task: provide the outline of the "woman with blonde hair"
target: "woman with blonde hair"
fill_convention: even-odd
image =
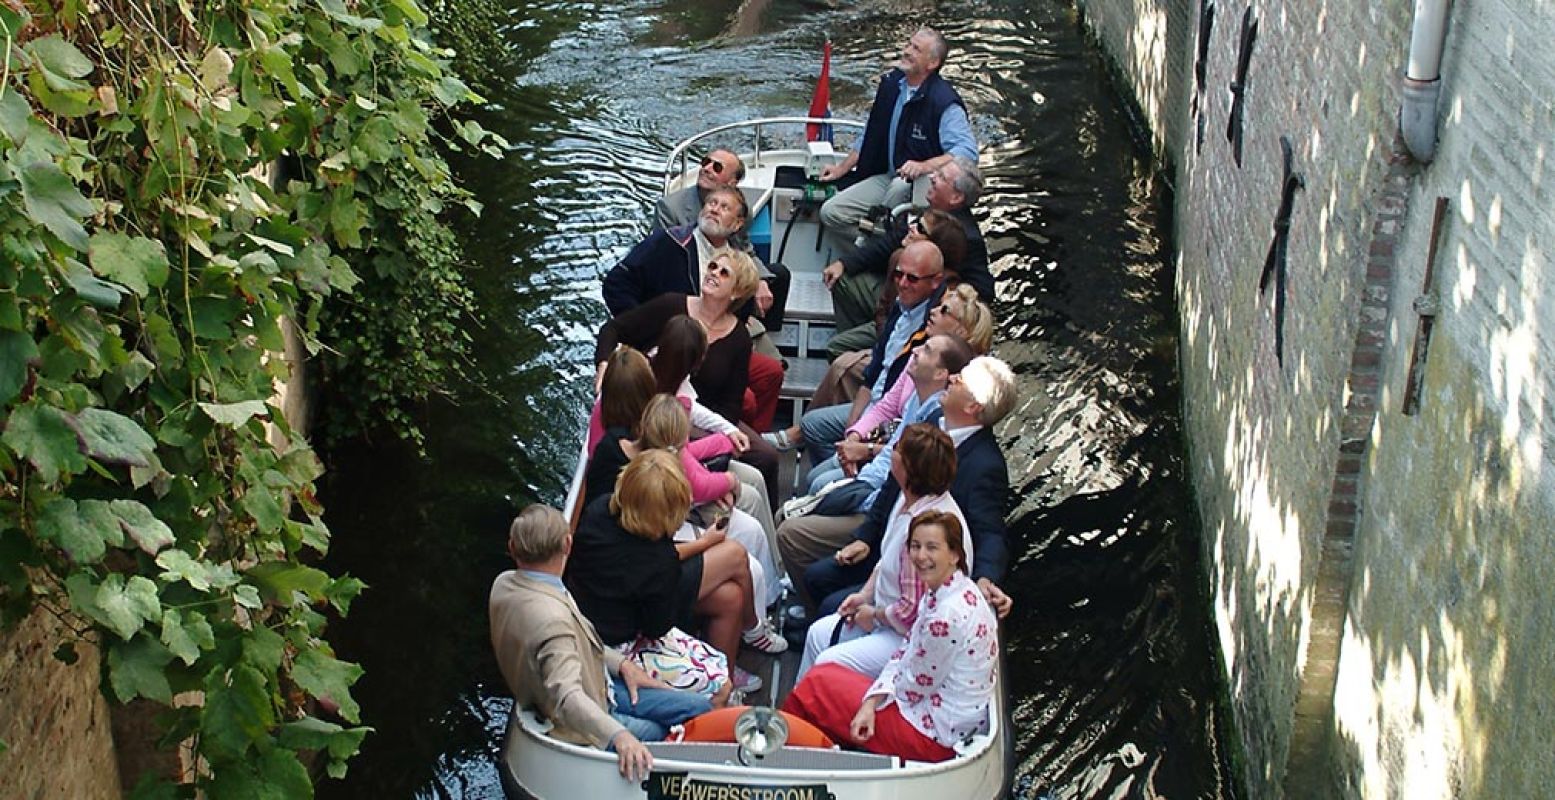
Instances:
[[[691,488],[694,517],[709,521],[726,512],[730,514],[728,535],[748,550],[752,560],[752,580],[759,609],[764,609],[779,600],[781,574],[774,560],[771,539],[774,535],[752,512],[763,502],[756,491],[744,485],[734,473],[709,470],[701,460],[728,450],[727,439],[720,434],[689,442],[690,424],[683,399],[661,393],[650,400],[640,423],[641,434],[635,444],[638,449],[660,448],[677,453]],[[759,622],[757,627],[743,632],[741,641],[762,652],[774,655],[787,649],[786,641]],[[705,443],[723,441],[723,448],[708,448]]]
[[[672,540],[691,510],[691,489],[677,454],[655,448],[636,454],[620,473],[612,494],[595,499],[583,511],[564,577],[580,609],[595,626],[603,642],[638,656],[650,673],[677,688],[691,688],[710,695],[716,704],[727,702],[730,690],[753,691],[761,686],[760,679],[733,666],[742,632],[758,625],[747,552],[717,525],[698,532],[693,540],[678,545]],[[694,630],[693,619],[705,619],[707,649],[676,625]]]

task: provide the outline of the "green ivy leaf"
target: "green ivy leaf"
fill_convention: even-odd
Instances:
[[[145,697],[168,705],[172,705],[172,693],[165,669],[174,657],[161,643],[144,636],[137,636],[131,642],[111,644],[108,655],[110,684],[116,697],[122,702],[128,702],[137,697]]]
[[[16,408],[9,417],[4,433],[0,438],[11,450],[31,462],[45,482],[54,483],[63,474],[73,474],[86,470],[86,458],[81,452],[75,431],[71,427],[68,415],[55,407],[43,405],[29,405]]]
[[[245,571],[245,575],[249,581],[259,588],[266,600],[288,606],[294,604],[294,595],[300,591],[309,601],[316,602],[322,600],[330,579],[326,572],[310,567],[279,561],[272,561],[259,564]]]
[[[400,11],[412,27],[425,27],[429,21],[427,14],[412,0],[390,0],[391,5]]]
[[[162,611],[155,584],[148,578],[137,575],[125,580],[123,574],[111,573],[98,587],[91,606],[83,610],[91,617],[119,635],[123,640],[128,640],[148,622],[160,620]]]
[[[327,751],[332,760],[343,761],[356,753],[365,737],[373,729],[365,727],[349,728],[312,717],[305,717],[299,720],[284,723],[279,731],[278,742],[281,746],[295,750]]]
[[[72,44],[55,33],[31,41],[23,48],[34,57],[42,68],[58,79],[69,80],[69,85],[54,86],[58,89],[71,88],[80,88],[86,85],[72,79],[84,78],[92,72],[94,65],[83,53]]]
[[[205,683],[206,701],[201,713],[202,747],[209,747],[213,753],[232,758],[242,757],[256,741],[267,737],[268,728],[274,723],[274,714],[265,676],[252,667],[240,664],[230,671],[230,680],[218,670]]]
[[[285,513],[275,492],[264,485],[250,485],[239,501],[242,508],[252,516],[261,532],[270,534],[280,529],[285,521]]]
[[[349,609],[352,602],[367,586],[364,582],[354,577],[347,575],[333,580],[325,591],[325,596],[334,607],[343,615],[349,614]]]
[[[235,403],[219,404],[202,402],[198,404],[201,410],[215,422],[219,424],[234,428],[240,427],[253,417],[257,415],[264,415],[268,413],[265,403],[259,399]]]
[[[79,220],[94,212],[94,205],[80,193],[73,181],[53,162],[37,161],[20,168],[16,173],[21,185],[25,208],[30,216],[66,244],[78,250],[85,250],[88,246],[88,237]]]
[[[277,800],[287,800],[311,796],[313,792],[312,782],[306,769],[298,759],[297,754],[291,750],[280,748],[273,748],[261,754],[257,763],[259,783],[264,789],[266,797],[273,797]]]
[[[73,420],[76,432],[86,447],[88,456],[107,464],[149,467],[155,463],[155,440],[132,420],[115,412],[96,408],[82,410]]]
[[[299,652],[292,666],[291,675],[296,684],[314,697],[331,700],[339,706],[341,716],[349,722],[359,722],[359,707],[350,695],[349,688],[363,673],[363,669],[357,665],[338,660],[316,649],[309,649]]]
[[[132,237],[116,232],[100,232],[89,237],[88,258],[97,274],[124,285],[138,296],[145,297],[152,288],[160,288],[166,281],[171,269],[162,242],[143,237]]]
[[[0,405],[8,405],[18,394],[27,381],[31,362],[39,357],[39,351],[33,339],[29,334],[16,331],[0,331]]]
[[[144,552],[153,556],[176,540],[171,529],[154,515],[149,509],[138,501],[117,498],[110,503],[110,508],[124,530]]]
[[[235,585],[240,580],[228,564],[214,564],[198,560],[183,550],[171,548],[165,550],[156,557],[156,563],[164,570],[159,576],[163,581],[172,582],[183,580],[196,590],[204,592],[213,589],[225,589]]]
[[[87,267],[72,259],[66,259],[62,269],[62,274],[68,285],[88,302],[99,307],[113,309],[119,305],[126,290],[116,284],[98,279]]]
[[[215,647],[214,633],[208,621],[202,616],[192,613],[186,617],[177,610],[167,609],[163,614],[160,640],[172,653],[186,664],[192,666],[198,658],[202,649],[211,649]]]
[[[84,500],[79,504],[68,498],[56,498],[45,505],[39,514],[37,528],[39,536],[55,543],[78,564],[95,564],[103,558],[109,545],[120,546],[124,540],[117,521],[109,509],[109,503],[99,500]]]
[[[243,661],[266,673],[273,673],[279,669],[284,655],[285,641],[281,635],[266,627],[258,627],[246,632],[242,642]]]
[[[29,131],[28,120],[32,113],[30,105],[20,92],[8,91],[0,95],[0,133],[16,145],[21,145],[25,141]],[[0,14],[5,10],[0,7]]]

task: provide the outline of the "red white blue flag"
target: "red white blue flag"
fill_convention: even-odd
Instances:
[[[828,118],[832,116],[830,105],[829,73],[831,50],[831,43],[828,39],[823,48],[823,59],[819,77],[814,92],[808,115],[813,118]],[[823,140],[832,143],[833,133],[831,124],[809,123],[806,127],[807,141]]]

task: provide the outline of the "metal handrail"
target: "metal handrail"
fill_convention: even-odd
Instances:
[[[687,170],[686,153],[697,142],[714,135],[743,128],[753,128],[754,147],[753,166],[759,165],[761,154],[761,136],[763,127],[768,125],[825,124],[846,128],[863,129],[864,123],[853,120],[799,116],[789,117],[769,117],[724,124],[699,133],[677,144],[671,151],[666,161],[663,180],[664,190],[667,191],[676,176],[684,175]],[[679,171],[674,168],[678,159],[680,163]]]

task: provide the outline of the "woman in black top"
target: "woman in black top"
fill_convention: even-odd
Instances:
[[[727,657],[732,674],[743,631],[758,625],[746,550],[717,529],[708,529],[692,541],[676,544],[670,539],[689,513],[692,496],[677,455],[658,449],[639,452],[621,472],[612,495],[597,498],[583,511],[564,577],[581,611],[590,619],[607,645],[629,644],[639,636],[659,639],[680,619],[692,616],[706,619],[704,640]]]
[[[708,264],[698,295],[665,293],[612,319],[603,326],[598,337],[595,356],[596,365],[602,364],[621,342],[646,352],[654,347],[667,323],[676,316],[686,315],[700,323],[707,333],[708,346],[702,362],[690,377],[700,402],[732,423],[739,423],[743,396],[747,387],[751,342],[748,332],[733,311],[753,294],[759,282],[759,274],[748,255],[738,252],[729,252],[720,255]],[[661,387],[661,391],[675,393],[678,387]]]

